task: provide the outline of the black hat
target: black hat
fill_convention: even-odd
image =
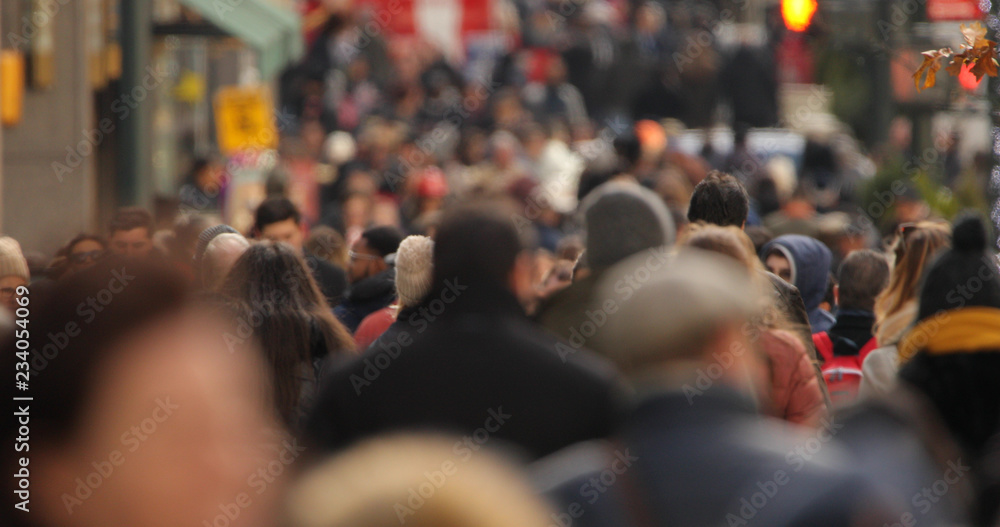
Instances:
[[[965,214],[956,219],[952,231],[952,247],[939,255],[925,273],[919,299],[918,320],[924,320],[941,311],[974,306],[1000,308],[1000,279],[996,257],[987,251],[988,239],[988,229],[981,218],[974,214]]]

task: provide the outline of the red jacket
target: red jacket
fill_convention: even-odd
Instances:
[[[780,330],[769,330],[761,333],[759,344],[769,358],[771,379],[770,388],[771,404],[766,413],[793,423],[808,425],[814,425],[828,413],[820,384],[821,380],[817,375],[806,352],[804,344],[791,333]]]
[[[366,349],[395,322],[394,306],[391,305],[374,312],[365,317],[359,325],[354,334],[357,351],[362,352]]]

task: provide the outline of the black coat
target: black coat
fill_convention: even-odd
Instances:
[[[342,301],[334,309],[334,313],[343,325],[353,334],[366,316],[388,306],[394,301],[396,296],[395,285],[395,270],[391,268],[385,271],[358,281],[351,285],[344,295]]]
[[[456,456],[490,445],[512,444],[521,447],[529,457],[536,458],[582,440],[604,436],[612,430],[619,409],[613,370],[607,362],[584,350],[559,355],[572,349],[528,321],[516,299],[507,291],[491,285],[452,284],[456,287],[429,294],[426,302],[375,342],[362,356],[336,367],[321,380],[320,394],[307,426],[307,441],[324,449],[338,449],[364,437],[395,430],[431,430],[466,435],[465,443],[456,443]]]

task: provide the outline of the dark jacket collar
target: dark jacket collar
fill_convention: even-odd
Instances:
[[[358,281],[351,285],[345,295],[345,302],[362,303],[377,299],[381,299],[387,296],[395,296],[394,269],[387,269],[385,271]]]
[[[463,279],[449,279],[440,284],[427,295],[422,303],[422,307],[441,309],[431,304],[443,303],[444,307],[443,317],[465,314],[477,314],[497,316],[508,316],[528,320],[525,312],[515,296],[506,286],[488,281],[470,281]]]
[[[834,355],[852,356],[857,354],[872,337],[872,330],[875,320],[875,316],[871,311],[855,310],[841,310],[837,315],[835,324],[830,329],[828,333],[834,345]]]

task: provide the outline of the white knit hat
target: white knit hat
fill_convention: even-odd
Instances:
[[[8,276],[17,276],[30,281],[30,276],[28,266],[17,241],[10,237],[5,236],[0,238],[0,278]]]
[[[419,303],[430,290],[432,279],[433,257],[433,240],[427,236],[411,235],[404,239],[398,247],[395,258],[396,275],[395,280],[397,293],[401,307],[413,306]]]

